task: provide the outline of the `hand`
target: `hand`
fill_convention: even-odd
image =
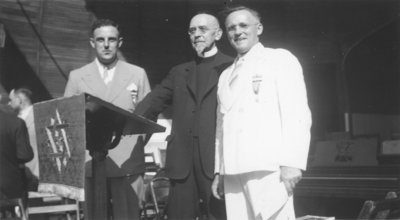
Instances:
[[[291,196],[296,185],[301,179],[302,177],[302,173],[300,169],[291,167],[282,166],[280,167],[281,173],[280,180],[283,182],[285,186],[289,196]]]
[[[220,200],[223,199],[223,190],[224,192],[223,183],[223,176],[216,174],[214,177],[214,179],[211,187],[212,189],[212,193],[214,197]]]

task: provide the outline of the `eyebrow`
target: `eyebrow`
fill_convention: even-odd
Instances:
[[[241,22],[237,24],[234,24],[227,26],[227,29],[232,29],[236,27],[246,28],[250,26],[251,25],[255,25],[259,23],[253,23]]]
[[[200,28],[198,29],[203,28],[208,28],[208,26],[206,25],[201,25],[197,26],[193,26],[189,27],[189,29]]]
[[[107,38],[107,37],[97,37],[93,39],[97,40],[103,40]],[[110,40],[116,40],[119,38],[117,37],[108,37],[108,38]]]

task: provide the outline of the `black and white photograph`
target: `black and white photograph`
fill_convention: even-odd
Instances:
[[[0,0],[0,219],[47,220],[282,220],[400,219],[400,0]]]

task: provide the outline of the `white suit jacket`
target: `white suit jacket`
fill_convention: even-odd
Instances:
[[[301,67],[296,57],[286,50],[266,48],[259,42],[248,53],[242,57],[243,62],[235,82],[237,86],[233,91],[230,87],[230,77],[234,68],[234,64],[226,69],[220,77],[218,87],[218,111],[216,143],[216,160],[215,171],[224,174],[237,174],[260,170],[277,171],[281,165],[299,168],[305,170],[307,161],[310,138],[311,116],[307,100],[306,90]]]
[[[116,65],[114,76],[108,87],[106,85],[100,75],[98,67],[95,61],[71,72],[65,89],[64,96],[67,97],[84,93],[90,94],[128,111],[133,112],[135,105],[139,102],[150,92],[150,88],[146,72],[143,68],[133,65],[123,61],[119,60]],[[137,135],[126,135],[121,138],[120,144],[113,149],[108,151],[108,155],[106,161],[106,172],[107,177],[124,176],[128,174],[134,174],[144,172],[144,155],[134,155],[134,149],[139,136]],[[90,166],[87,166],[86,175],[91,177],[91,171]],[[143,150],[140,148],[140,154],[143,154]]]

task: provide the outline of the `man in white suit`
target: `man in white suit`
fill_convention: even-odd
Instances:
[[[306,90],[301,67],[297,59],[288,50],[266,48],[258,41],[263,29],[259,14],[250,8],[241,6],[227,10],[225,24],[229,41],[237,52],[237,57],[234,63],[223,72],[219,80],[218,89],[218,98],[215,175],[212,189],[214,196],[221,199],[224,194],[226,204],[228,219],[295,219],[292,196],[294,187],[301,178],[302,172],[306,167],[310,138],[311,116],[308,105]]]

